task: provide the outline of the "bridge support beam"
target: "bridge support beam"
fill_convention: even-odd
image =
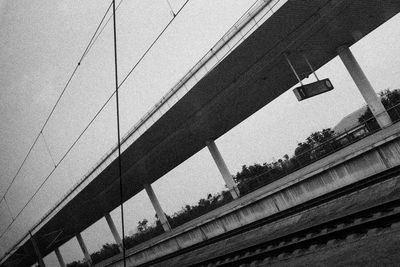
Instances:
[[[225,182],[227,187],[228,187],[233,198],[233,199],[237,199],[240,195],[239,191],[235,182],[232,177],[232,176],[223,159],[214,141],[207,141],[206,144],[218,168]]]
[[[77,236],[76,237],[83,253],[86,260],[86,261],[90,267],[92,266],[92,260],[89,253],[87,248],[82,237],[80,233],[79,233],[75,235]]]
[[[112,218],[108,212],[106,215],[105,213],[105,218],[113,236],[120,250],[121,252],[123,248],[123,244],[120,236],[117,230]]]
[[[157,216],[161,223],[163,228],[165,232],[171,231],[171,226],[170,226],[165,214],[162,209],[160,204],[150,184],[144,184],[144,187],[147,193],[156,212]]]
[[[357,86],[360,92],[378,123],[381,128],[384,128],[391,125],[392,122],[389,116],[380,100],[366,76],[352,53],[348,46],[342,46],[337,49],[337,53]]]
[[[55,248],[55,253],[57,257],[59,263],[61,267],[66,267],[66,266],[60,251],[59,248]]]
[[[45,265],[41,254],[39,248],[35,239],[31,233],[29,232],[31,237],[30,239],[36,255],[38,260],[38,265],[41,267],[45,267]]]

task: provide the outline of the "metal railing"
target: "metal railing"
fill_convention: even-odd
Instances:
[[[238,184],[241,194],[246,194],[284,177],[285,176],[296,171],[346,147],[380,130],[381,130],[374,116],[372,116],[361,123],[343,132],[336,135],[322,143],[314,146],[307,150],[284,161],[279,162],[275,162],[274,166],[268,170],[253,177],[244,180]],[[388,113],[393,123],[400,121],[400,103],[390,107],[382,113]]]

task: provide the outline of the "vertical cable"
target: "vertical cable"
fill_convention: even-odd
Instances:
[[[177,16],[176,15],[175,12],[174,12],[172,7],[169,1],[170,0],[166,0],[170,9],[170,11],[173,17]]]
[[[57,168],[57,165],[51,152],[48,144],[43,133],[43,131],[40,132],[40,133],[42,136],[45,146],[50,157],[54,165],[54,168]]]
[[[90,50],[97,38],[95,40],[94,38],[98,32],[100,27],[109,11],[111,4],[110,4],[102,19],[97,27],[95,32],[90,40],[90,41],[85,49],[85,50],[74,69],[69,78],[63,89],[56,102],[53,106],[52,109],[47,117],[45,122],[42,126],[40,131],[37,135],[35,139],[24,158],[18,169],[16,173],[9,184],[4,194],[3,193],[3,198],[7,194],[9,190],[14,183],[14,182],[28,158],[37,142],[39,138],[46,126],[52,116],[54,112],[65,92],[71,82],[81,63],[84,58]]]
[[[3,199],[11,216],[13,222],[15,219],[9,205],[8,204],[8,203],[5,196],[4,195]]]
[[[119,107],[118,83],[117,54],[117,47],[116,24],[116,17],[115,0],[113,0],[113,18],[114,46],[115,80],[116,103],[117,125],[118,147],[118,153],[119,175],[120,197],[121,205],[120,203],[121,211],[122,236],[122,247],[124,267],[126,267],[125,243],[124,222],[123,197],[122,171],[121,157],[121,153],[120,130]]]
[[[56,164],[57,166],[61,164],[69,154],[81,138],[86,132],[96,119],[101,113],[117,91],[113,91],[113,92],[108,98],[86,126],[61,158]],[[141,58],[137,62],[126,76],[118,87],[118,88],[122,86],[139,64],[142,61],[162,35],[168,28],[179,14],[184,8],[189,1],[190,0],[186,0],[186,1],[177,12],[175,17],[168,22],[168,23],[149,47],[143,54]],[[14,221],[8,225],[6,230],[0,235],[0,240],[10,228],[15,220],[16,220],[25,209],[51,176],[55,172],[56,168],[53,169],[48,175],[45,179],[40,185],[35,192],[25,204],[24,206],[18,213],[14,218]],[[79,186],[90,176],[86,176],[78,185]],[[1,203],[5,197],[7,192],[6,192],[0,200]],[[115,10],[117,10],[122,1],[118,4]],[[9,190],[12,184],[13,183],[9,184],[7,191]],[[40,132],[36,138],[40,138]],[[19,167],[22,168],[24,161]],[[92,43],[97,42],[95,38]],[[90,46],[87,52],[91,51]],[[24,160],[27,160],[28,154]],[[30,150],[33,149],[33,144]],[[74,187],[73,191],[74,190],[78,187]],[[38,142],[36,139],[34,143]],[[110,5],[112,6],[112,1]],[[27,153],[30,154],[30,152]]]

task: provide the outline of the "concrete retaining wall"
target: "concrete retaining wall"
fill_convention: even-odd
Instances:
[[[363,147],[357,144],[338,159],[334,156],[323,159],[327,167],[316,170],[310,167],[308,175],[304,175],[304,171],[307,167],[294,173],[290,182],[251,200],[247,196],[243,197],[244,201],[237,200],[237,203],[229,203],[234,207],[229,210],[221,208],[212,212],[218,215],[186,228],[174,229],[172,232],[148,241],[144,244],[127,251],[127,266],[136,266],[198,243],[225,233],[242,226],[267,217],[315,198],[384,171],[392,167],[400,165],[400,141],[398,130],[394,134],[386,136],[379,135],[367,137],[371,140],[362,141],[367,144]],[[122,256],[118,255],[99,264],[98,266],[124,266],[120,260]],[[336,161],[328,161],[336,158]],[[336,153],[343,153],[343,150]]]

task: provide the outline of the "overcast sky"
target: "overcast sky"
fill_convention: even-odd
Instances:
[[[110,1],[88,0],[30,0],[0,1],[0,126],[0,195],[3,195],[44,122],[108,5]],[[242,165],[267,162],[292,153],[296,145],[314,131],[333,126],[344,116],[362,106],[364,102],[339,59],[336,58],[317,71],[320,77],[329,77],[336,88],[332,92],[298,103],[291,89],[220,138],[216,142],[232,173],[239,171]],[[127,131],[201,58],[252,4],[254,0],[205,0],[190,2],[140,66],[120,89],[122,134]],[[112,28],[108,26],[82,64],[43,133],[53,158],[57,163],[114,89]],[[111,101],[104,111],[18,219],[0,243],[1,256],[76,183],[116,142],[115,101]],[[152,1],[124,0],[118,12],[118,50],[120,79],[124,77],[158,33],[172,17],[166,0]],[[224,184],[208,151],[204,149],[157,181],[153,187],[166,213],[173,214],[186,204],[194,204],[208,193],[215,193],[224,189]],[[377,92],[387,88],[400,88],[400,26],[400,17],[396,16],[352,47],[354,54]],[[54,166],[42,136],[6,196],[13,215],[17,214]],[[139,220],[146,218],[153,222],[155,213],[146,195],[142,192],[125,203],[126,233],[134,231]],[[103,243],[114,242],[104,219],[82,232],[91,253],[99,249]],[[67,262],[83,257],[75,239],[60,248]],[[11,222],[10,214],[5,205],[0,203],[0,232]],[[184,3],[180,0],[170,0],[175,11]],[[44,259],[51,266],[56,263],[55,254]],[[116,223],[120,225],[118,209],[111,213]]]

